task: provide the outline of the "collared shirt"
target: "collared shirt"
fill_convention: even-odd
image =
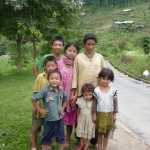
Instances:
[[[114,88],[112,86],[108,92],[102,92],[99,87],[96,87],[94,91],[95,95],[96,93],[97,101],[97,112],[113,112],[114,110],[114,103],[115,97],[117,100],[117,90]],[[114,111],[118,112],[118,104],[116,104],[116,110]]]
[[[41,73],[37,76],[37,77],[35,81],[33,89],[33,93],[36,93],[40,91],[44,88],[48,86],[49,84],[48,79],[47,81],[47,76],[45,72]],[[43,101],[41,100],[40,99],[37,103],[40,108],[44,108]],[[45,116],[41,114],[37,111],[35,116],[38,118],[44,118]]]
[[[43,89],[39,92],[33,96],[33,101],[39,101],[37,100],[42,99],[44,104],[45,109],[49,109],[47,110],[49,111],[47,116],[45,117],[45,121],[56,121],[64,117],[60,115],[60,114],[62,110],[62,105],[63,101],[66,101],[67,100],[67,96],[65,92],[63,91],[61,87],[58,87],[58,95],[56,92],[50,85],[49,86]]]

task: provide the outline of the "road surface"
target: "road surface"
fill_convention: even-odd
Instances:
[[[140,136],[147,144],[150,144],[150,85],[134,79],[128,77],[128,76],[121,73],[115,69],[107,62],[106,62],[105,66],[112,69],[114,71],[115,77],[115,81],[111,85],[118,89],[118,93],[119,111],[119,115],[121,118],[124,124],[128,127],[134,132]]]

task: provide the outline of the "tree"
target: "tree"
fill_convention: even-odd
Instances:
[[[1,0],[0,3],[0,33],[6,37],[12,40],[16,40],[17,46],[17,53],[18,57],[17,62],[17,72],[20,72],[22,67],[22,43],[23,39],[27,37],[32,36],[34,40],[33,41],[37,38],[41,37],[43,35],[50,34],[53,29],[58,28],[64,28],[70,26],[74,24],[77,18],[78,6],[78,1],[64,0],[12,0]]]

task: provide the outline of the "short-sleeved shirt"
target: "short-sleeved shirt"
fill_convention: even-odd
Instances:
[[[117,98],[117,90],[114,88],[112,86],[108,92],[102,92],[99,87],[96,87],[94,91],[95,95],[96,93],[97,101],[97,112],[113,112],[114,110],[114,100],[116,96]]]
[[[35,81],[33,89],[33,93],[36,93],[40,91],[44,88],[48,86],[49,84],[48,79],[47,81],[47,76],[45,72],[41,73],[37,76],[37,77]],[[40,99],[37,103],[40,108],[44,108],[43,101],[41,100]],[[35,116],[38,118],[44,118],[44,115],[41,114],[37,111]]]
[[[45,117],[45,121],[56,121],[64,117],[59,114],[62,112],[62,105],[63,101],[66,101],[67,100],[67,96],[65,92],[61,89],[63,88],[61,87],[58,88],[58,93],[56,93],[56,92],[49,84],[49,86],[43,89],[39,92],[33,96],[33,101],[39,101],[37,100],[42,99],[44,104],[45,109],[49,109],[47,110],[49,111],[47,116]]]
[[[37,67],[41,69],[42,68],[44,67],[44,64],[46,57],[51,56],[53,56],[53,54],[47,54],[45,55],[39,60],[38,61],[36,64]],[[63,57],[61,56],[60,58],[56,58],[56,60],[59,60]]]

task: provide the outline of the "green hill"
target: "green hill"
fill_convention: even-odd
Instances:
[[[85,15],[81,17],[80,28],[82,28],[84,33],[92,32],[96,34],[99,40],[98,46],[97,47],[97,51],[101,53],[110,61],[121,70],[132,74],[137,77],[147,79],[145,80],[150,80],[150,76],[146,77],[142,75],[144,70],[150,70],[150,2],[149,2],[138,5],[135,5],[131,7],[122,8],[116,9],[99,8],[99,7],[95,8],[85,7],[83,8],[82,12],[85,12]],[[126,9],[132,9],[132,11],[126,14],[122,11]],[[119,25],[114,22],[126,22],[120,25]],[[132,25],[131,23],[125,23],[128,21],[133,21]]]

